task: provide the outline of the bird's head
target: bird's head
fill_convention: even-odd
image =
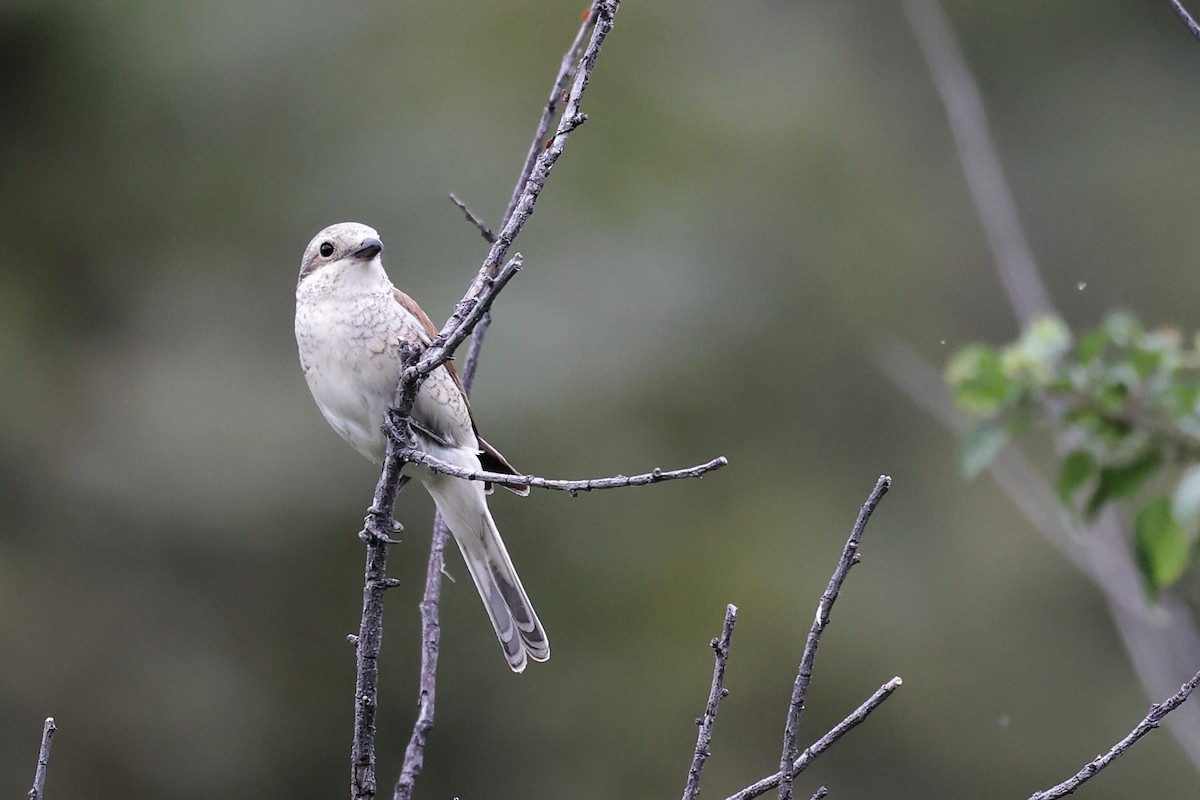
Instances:
[[[370,227],[357,222],[343,222],[326,227],[313,238],[304,251],[297,283],[302,282],[309,276],[319,271],[329,269],[343,271],[357,267],[368,267],[374,263],[381,270],[380,255],[384,247],[377,231]]]

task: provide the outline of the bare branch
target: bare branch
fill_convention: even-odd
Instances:
[[[32,788],[28,793],[29,800],[41,800],[44,796],[44,789],[53,735],[57,729],[53,717],[47,717],[44,724]]]
[[[1179,0],[1169,0],[1173,9],[1178,17],[1182,21],[1194,38],[1200,41],[1200,26],[1192,16],[1187,11]]]
[[[853,712],[827,733],[803,751],[790,765],[786,773],[782,770],[730,796],[725,800],[749,800],[762,794],[781,784],[785,777],[790,781],[800,774],[821,754],[828,749],[849,731],[861,723],[902,685],[901,677],[895,677],[884,684]]]
[[[567,87],[574,78],[580,59],[579,52],[585,38],[594,21],[594,11],[590,9],[584,15],[583,23],[580,27],[572,44],[563,56],[559,70],[531,142],[523,168],[503,217],[503,224],[507,224],[518,206],[535,165],[545,147],[545,139],[554,120],[560,104],[565,100]],[[614,5],[612,13],[617,11]]]
[[[630,476],[619,475],[602,478],[571,480],[550,479],[532,475],[514,475],[467,469],[437,458],[422,450],[409,446],[401,449],[399,455],[404,461],[421,464],[437,472],[466,480],[483,481],[506,486],[519,487],[527,486],[567,492],[574,496],[581,492],[645,485],[683,478],[697,478],[727,465],[729,461],[724,457],[719,457],[703,464],[678,470],[666,471],[657,468],[648,473]]]
[[[483,338],[489,323],[488,311],[493,298],[522,265],[519,253],[501,269],[509,248],[530,216],[552,166],[563,151],[568,134],[582,117],[578,109],[603,41],[611,29],[621,0],[597,0],[577,33],[555,83],[550,105],[540,124],[499,233],[493,236],[460,202],[460,206],[492,245],[474,281],[437,337],[423,352],[407,352],[388,423],[402,436],[389,435],[383,467],[363,536],[368,546],[363,615],[356,644],[358,668],[352,778],[352,798],[369,798],[375,795],[374,725],[378,655],[382,632],[382,592],[392,583],[385,577],[387,534],[382,532],[384,520],[390,532],[396,493],[403,482],[401,450],[412,443],[403,440],[409,429],[408,419],[422,379],[451,357],[456,347],[475,330],[463,377],[466,391],[473,382]],[[393,796],[402,800],[411,797],[413,784],[422,767],[425,741],[433,723],[440,630],[438,620],[442,558],[447,532],[440,515],[435,524],[424,598],[422,602],[423,648],[418,715]],[[562,120],[550,145],[543,150],[540,143],[553,119],[555,100],[569,81],[573,81],[564,106],[570,121]],[[590,30],[591,35],[581,57],[575,57]]]
[[[811,800],[823,800],[828,794],[828,790],[825,786],[821,786],[812,796]]]
[[[439,614],[441,579],[444,566],[444,549],[450,531],[439,513],[435,521],[427,570],[425,591],[420,606],[422,625],[422,646],[417,717],[406,749],[402,768],[394,790],[394,800],[406,800],[412,797],[416,779],[423,768],[424,750],[428,736],[434,725],[436,690],[436,680],[440,643],[440,627]]]
[[[697,719],[699,730],[697,742],[684,791],[682,796],[683,800],[695,800],[700,792],[700,775],[710,751],[712,732],[721,699],[729,693],[723,686],[731,639],[737,616],[737,607],[730,603],[727,608],[720,638],[714,638],[710,643],[715,653],[715,661],[712,682],[703,718]]]
[[[529,172],[523,180],[502,226],[472,285],[450,318],[416,364],[405,368],[400,382],[415,384],[452,355],[454,347],[468,336],[483,312],[473,313],[479,298],[483,297],[486,284],[496,279],[509,248],[531,215],[550,172],[565,147],[568,136],[585,118],[579,109],[603,41],[611,30],[621,0],[596,0],[575,41],[580,41],[590,27],[591,36],[571,75],[565,77],[561,72],[558,80],[564,84],[569,77],[573,78],[555,135],[527,164]],[[569,57],[573,60],[578,45],[574,44]]]
[[[982,98],[937,0],[904,0],[904,9],[945,107],[967,183],[994,257],[999,275],[1019,322],[1023,325],[1032,318],[1053,311],[1052,302],[1039,274],[1036,262],[1020,222],[1017,209],[989,132]]]
[[[1035,792],[1028,800],[1053,800],[1073,793],[1081,785],[1125,753],[1139,740],[1162,723],[1164,718],[1187,700],[1189,696],[1200,684],[1200,671],[1179,689],[1179,691],[1160,704],[1153,705],[1145,718],[1139,723],[1123,738],[1105,753],[1095,758],[1069,779],[1047,790]]]
[[[504,287],[520,270],[523,265],[522,255],[518,252],[496,275],[483,277],[473,284],[471,293],[458,303],[454,312],[438,336],[421,354],[414,364],[405,368],[402,374],[401,384],[411,383],[414,397],[421,380],[447,361],[459,345],[469,336],[476,325],[488,312],[494,299]]]
[[[493,245],[496,241],[496,237],[489,227],[476,215],[466,205],[456,194],[450,193],[449,198],[460,211],[462,211],[468,221],[472,223],[486,241]]]
[[[884,475],[879,477],[873,489],[862,506],[827,587],[820,599],[813,623],[806,640],[791,698],[785,728],[780,766],[780,774],[787,773],[789,767],[797,758],[797,741],[799,725],[812,676],[816,653],[822,633],[829,622],[831,610],[849,570],[859,561],[858,546],[866,526],[874,510],[891,485],[891,477]],[[790,776],[780,784],[780,800],[788,800],[791,796]]]

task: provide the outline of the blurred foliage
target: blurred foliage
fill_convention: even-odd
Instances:
[[[964,472],[972,477],[987,467],[1011,437],[1034,427],[1059,437],[1068,445],[1057,478],[1058,495],[1065,506],[1088,520],[1117,500],[1136,498],[1133,538],[1138,563],[1150,588],[1159,589],[1176,583],[1193,560],[1200,523],[1200,349],[1200,334],[1187,342],[1176,328],[1145,329],[1132,314],[1116,311],[1101,326],[1078,337],[1077,342],[1061,318],[1049,316],[1033,320],[1016,343],[998,348],[980,344],[964,347],[952,356],[945,371],[959,406],[975,420],[962,437],[961,456]]]
[[[565,478],[674,467],[725,454],[731,465],[705,480],[585,496],[493,497],[493,513],[555,647],[552,662],[511,676],[456,554],[448,557],[437,724],[419,789],[423,797],[639,798],[680,793],[726,602],[741,608],[704,796],[738,788],[773,771],[803,635],[857,510],[879,473],[894,477],[822,642],[801,736],[808,744],[895,674],[905,687],[807,773],[842,796],[960,796],[965,785],[1016,798],[1060,779],[1128,729],[1147,706],[1101,598],[986,481],[962,484],[953,441],[878,370],[878,342],[897,338],[934,363],[967,342],[1015,338],[934,89],[897,3],[874,0],[760,0],[708,5],[662,0],[624,3],[588,91],[587,122],[574,135],[519,243],[526,267],[498,300],[472,403],[483,434],[521,469]],[[58,720],[48,797],[322,797],[345,791],[354,665],[344,636],[358,626],[363,560],[357,534],[377,473],[321,421],[297,366],[291,316],[300,251],[319,228],[353,218],[381,230],[390,276],[441,323],[480,264],[485,244],[445,198],[453,190],[493,226],[507,201],[551,80],[583,7],[541,0],[337,3],[246,0],[194,3],[10,0],[0,3],[0,608],[0,797],[27,792],[43,718]],[[1164,3],[947,0],[945,6],[980,85],[998,146],[1056,306],[1077,331],[1119,305],[1156,319],[1192,320],[1198,290],[1200,131],[1200,50]],[[388,562],[402,585],[387,596],[380,716],[380,781],[393,780],[415,708],[417,612],[432,504],[406,491],[397,510],[407,530]],[[1169,736],[1156,737],[1100,779],[1109,796],[1192,796],[1196,774]]]

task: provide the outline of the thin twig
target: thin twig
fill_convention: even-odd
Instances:
[[[496,238],[491,229],[454,193],[450,193],[449,198],[454,204],[465,216],[468,221],[471,222],[484,239],[491,244],[495,244]]]
[[[47,717],[44,724],[32,788],[28,793],[29,800],[41,800],[44,796],[44,789],[53,735],[57,729],[53,717]]]
[[[422,625],[422,644],[417,717],[405,752],[403,764],[394,791],[394,800],[407,800],[412,797],[416,779],[423,768],[424,751],[428,736],[434,725],[436,690],[436,677],[440,645],[440,619],[439,614],[441,581],[444,565],[444,548],[450,533],[440,513],[436,516],[431,542],[431,551],[427,566],[425,591],[420,606]]]
[[[904,0],[903,6],[945,108],[969,189],[995,260],[1000,279],[1021,325],[1053,310],[1052,302],[1038,272],[1036,262],[1020,222],[1018,212],[989,132],[982,99],[942,10],[936,0]]]
[[[421,464],[437,472],[462,479],[488,482],[511,487],[531,487],[569,492],[573,497],[581,492],[646,485],[672,480],[688,478],[697,478],[727,465],[729,461],[724,457],[719,457],[703,464],[677,470],[667,471],[656,468],[650,472],[631,476],[619,475],[601,478],[573,480],[550,479],[532,475],[514,475],[464,468],[437,458],[422,450],[412,447],[405,447],[400,450],[400,457],[408,462]]]
[[[817,790],[812,796],[811,800],[822,800],[829,794],[828,789],[824,786],[820,786]]]
[[[884,684],[853,712],[827,733],[803,751],[789,767],[786,772],[780,771],[730,796],[725,800],[749,800],[762,794],[781,784],[786,777],[789,782],[802,772],[818,757],[852,729],[866,720],[868,716],[893,694],[902,684],[901,677],[895,677]]]
[[[1187,11],[1179,0],[1169,0],[1175,13],[1188,29],[1195,39],[1200,40],[1200,26],[1192,16]]]
[[[1095,758],[1069,779],[1047,790],[1035,792],[1028,800],[1053,800],[1073,793],[1081,785],[1125,753],[1141,738],[1160,725],[1165,717],[1187,700],[1189,696],[1200,684],[1200,671],[1179,689],[1179,691],[1160,704],[1153,705],[1145,718],[1140,722],[1123,738],[1105,753]]]
[[[486,277],[474,283],[470,294],[457,304],[455,311],[432,343],[420,353],[420,357],[402,371],[401,387],[410,386],[414,400],[421,381],[450,358],[455,350],[472,332],[478,323],[488,312],[494,299],[504,287],[522,268],[523,263],[522,254],[518,253],[495,275]],[[405,408],[412,408],[410,403]]]
[[[858,546],[866,526],[874,510],[891,485],[891,477],[884,475],[878,478],[874,487],[861,508],[831,578],[819,602],[813,623],[808,634],[793,688],[786,721],[780,765],[780,772],[785,773],[797,757],[797,740],[799,726],[812,676],[816,653],[822,633],[829,622],[831,610],[849,570],[859,561]],[[791,796],[790,777],[781,782],[779,796],[781,800],[788,800]]]
[[[574,77],[577,67],[580,62],[579,51],[588,32],[594,23],[595,12],[589,8],[571,45],[562,58],[559,71],[552,86],[547,103],[544,107],[529,148],[526,159],[502,220],[502,227],[509,222],[521,200],[527,183],[537,161],[545,147],[545,139],[557,114],[559,106],[563,101],[564,93]],[[617,12],[615,5],[611,13]]]
[[[464,340],[486,309],[476,308],[486,294],[486,285],[497,280],[509,248],[531,215],[551,170],[564,149],[569,134],[587,118],[579,109],[603,42],[613,25],[613,19],[619,8],[620,0],[597,0],[581,30],[581,36],[590,26],[591,36],[573,74],[573,81],[554,136],[532,161],[532,165],[519,193],[472,285],[436,338],[424,351],[417,363],[407,366],[402,373],[401,383],[411,385],[414,398],[419,381],[447,360],[457,344]]]
[[[721,636],[710,641],[715,654],[715,661],[711,686],[703,717],[696,720],[699,727],[697,743],[682,798],[686,800],[695,800],[700,794],[700,774],[709,755],[713,729],[720,702],[729,693],[724,687],[724,677],[729,656],[729,650],[738,610],[734,604],[728,604],[726,610]]]

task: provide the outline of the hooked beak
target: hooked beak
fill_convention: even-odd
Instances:
[[[363,240],[358,247],[352,254],[355,258],[366,260],[373,259],[382,252],[384,245],[379,239],[371,237]]]

